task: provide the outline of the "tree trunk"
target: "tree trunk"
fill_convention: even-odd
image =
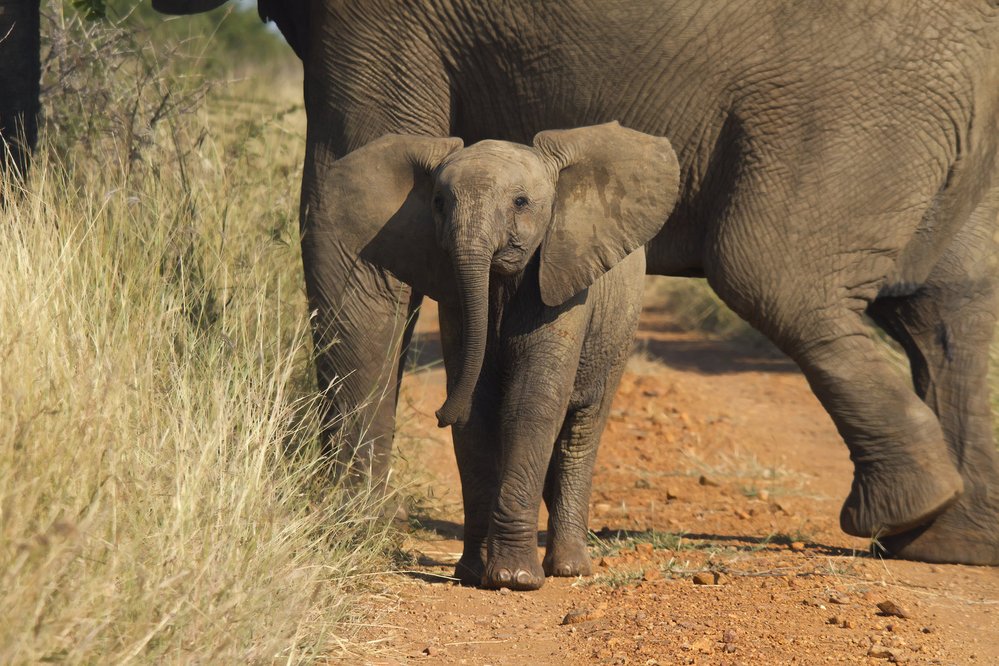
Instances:
[[[0,153],[0,178],[9,173],[23,176],[27,171],[37,139],[40,85],[40,0],[0,0]]]

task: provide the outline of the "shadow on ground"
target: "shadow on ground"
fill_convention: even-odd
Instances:
[[[791,360],[763,339],[754,340],[751,346],[740,340],[668,339],[658,339],[662,333],[657,329],[647,329],[643,328],[636,334],[635,351],[670,368],[713,375],[749,372],[798,373],[798,368]],[[439,336],[435,331],[415,334],[410,346],[408,369],[416,372],[437,368],[442,364],[442,349]]]
[[[791,360],[769,345],[760,344],[750,348],[734,341],[716,340],[661,340],[650,337],[640,330],[636,339],[636,351],[670,368],[712,375],[751,372],[798,373],[798,368]]]
[[[782,534],[759,536],[738,534],[696,533],[669,533],[646,530],[633,530],[604,528],[593,535],[606,547],[618,547],[623,550],[633,547],[635,543],[649,542],[664,538],[683,538],[684,544],[680,550],[709,549],[713,546],[727,546],[743,552],[754,552],[768,548],[785,548],[791,546],[792,538]],[[443,539],[457,541],[462,540],[463,526],[456,522],[425,516],[411,516],[411,523],[414,527],[430,532]],[[828,557],[872,557],[868,552],[835,546],[807,540],[803,545],[810,553]],[[440,561],[421,554],[419,564],[426,566],[448,566],[448,562]],[[537,533],[539,546],[544,547],[547,542],[547,532],[542,530]]]

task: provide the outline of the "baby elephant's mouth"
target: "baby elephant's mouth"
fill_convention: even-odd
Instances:
[[[491,268],[494,273],[504,276],[511,276],[522,272],[525,268],[529,258],[529,254],[522,248],[508,246],[497,251],[494,255],[491,262]]]

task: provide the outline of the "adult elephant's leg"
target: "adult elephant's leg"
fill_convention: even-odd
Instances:
[[[359,63],[340,35],[323,31],[350,31],[340,19],[338,3],[312,2],[310,23],[324,35],[321,40],[313,41],[305,62],[305,95],[308,123],[301,206],[301,222],[303,265],[312,318],[318,379],[323,402],[325,439],[337,452],[338,470],[348,473],[357,485],[369,483],[381,490],[387,485],[400,374],[407,341],[421,297],[379,264],[378,249],[369,261],[358,255],[364,251],[351,228],[335,228],[333,218],[343,220],[342,212],[327,209],[336,198],[328,189],[336,186],[335,160],[389,132],[446,136],[449,118],[444,110],[426,100],[447,101],[447,95],[438,91],[442,79],[422,80],[427,71],[396,67],[397,63],[416,57],[402,49],[372,48],[377,57]],[[423,47],[422,41],[410,41],[409,48]]]
[[[347,231],[333,227],[331,211],[326,210],[324,191],[334,179],[330,169],[334,163],[333,151],[311,137],[316,132],[311,117],[303,181],[301,213],[301,237],[302,257],[313,332],[323,423],[323,442],[335,458],[338,474],[346,474],[355,488],[370,484],[378,491],[384,491],[387,483],[400,375],[400,360],[420,301],[410,288],[386,271],[356,255],[356,251],[341,242]]]
[[[865,537],[895,535],[928,522],[958,499],[965,486],[951,459],[940,423],[932,410],[915,395],[908,382],[881,354],[861,316],[891,266],[889,252],[872,253],[879,241],[863,237],[864,230],[915,229],[920,218],[899,218],[896,212],[864,217],[864,224],[837,229],[835,224],[849,225],[848,210],[838,208],[838,191],[864,192],[862,184],[833,182],[797,172],[795,185],[776,183],[769,173],[762,173],[760,182],[748,176],[729,201],[728,216],[719,223],[714,252],[705,272],[717,292],[733,309],[771,339],[798,364],[848,446],[854,466],[853,485],[840,514],[841,529],[850,534]],[[789,198],[792,191],[803,200],[802,206]],[[816,191],[808,191],[804,184],[815,184]]]
[[[994,261],[997,254],[993,235],[999,214],[996,205],[984,205],[975,213],[972,222],[932,274],[928,285],[911,297],[880,299],[869,310],[872,317],[904,347],[909,358],[916,392],[939,418],[953,460],[964,481],[965,492],[959,500],[930,523],[917,529],[880,539],[881,546],[892,556],[926,561],[989,565],[999,565],[999,462],[994,441],[988,383],[989,353],[999,307]]]
[[[353,485],[370,485],[380,494],[384,492],[388,479],[400,374],[402,352],[418,305],[409,287],[362,260],[346,256],[336,247],[323,248],[323,242],[314,242],[307,228],[302,235],[303,259],[313,327],[317,374],[323,410],[323,441],[330,453],[335,454],[338,474],[346,474]]]
[[[455,568],[455,576],[463,585],[480,585],[485,568],[486,554],[485,549],[491,509],[496,498],[501,445],[497,409],[499,402],[499,385],[495,363],[490,357],[484,365],[473,399],[469,419],[465,424],[452,426],[452,436],[460,478],[464,514],[463,553]],[[460,310],[439,305],[439,314],[442,345],[450,392],[461,363],[461,327]]]

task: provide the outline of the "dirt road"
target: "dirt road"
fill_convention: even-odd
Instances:
[[[404,477],[415,479],[416,496],[426,498],[411,511],[412,530],[403,545],[408,571],[379,580],[388,591],[374,600],[383,613],[365,635],[382,650],[370,663],[483,664],[807,664],[832,662],[940,664],[999,664],[999,569],[883,561],[868,555],[868,542],[843,535],[837,527],[838,510],[852,478],[847,450],[794,365],[771,350],[670,331],[668,320],[647,312],[600,451],[590,504],[596,576],[579,579],[549,579],[542,590],[530,594],[462,588],[447,580],[461,549],[460,489],[448,432],[436,429],[433,414],[445,396],[440,365],[406,376],[399,443]],[[433,316],[424,316],[419,334],[424,362],[438,355]]]

